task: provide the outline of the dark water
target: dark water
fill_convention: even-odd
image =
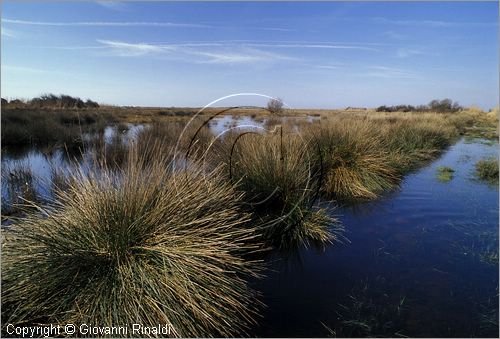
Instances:
[[[251,331],[251,335],[268,337],[325,336],[357,336],[484,337],[498,337],[498,221],[499,195],[498,188],[476,181],[473,175],[475,161],[493,155],[498,156],[498,144],[466,143],[462,141],[453,146],[438,160],[405,178],[400,189],[379,200],[351,207],[337,208],[334,212],[345,226],[351,243],[331,245],[323,252],[311,249],[302,251],[292,258],[278,258],[273,264],[267,278],[257,283],[255,288],[262,292],[265,305],[260,325]],[[454,177],[450,182],[442,182],[437,179],[438,166],[450,166],[455,170]]]

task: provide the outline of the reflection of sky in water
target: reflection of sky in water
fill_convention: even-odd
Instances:
[[[464,337],[472,335],[496,336],[495,328],[479,332],[479,312],[485,312],[483,306],[490,302],[488,310],[498,309],[498,264],[485,263],[480,257],[489,249],[498,252],[498,189],[474,179],[474,164],[483,157],[498,156],[498,144],[491,146],[476,143],[470,144],[460,142],[453,146],[439,159],[405,177],[399,189],[376,201],[335,209],[334,213],[345,226],[350,244],[328,246],[325,252],[310,250],[300,251],[295,259],[281,257],[267,272],[268,278],[255,283],[255,287],[263,293],[263,300],[268,306],[264,311],[264,318],[259,327],[249,334],[259,336],[323,336],[327,335],[320,321],[332,328],[341,326],[338,313],[353,315],[338,305],[354,305],[349,295],[366,304],[373,303],[386,312],[405,296],[405,312],[400,319],[400,333],[409,336],[432,336]],[[451,166],[455,171],[453,179],[446,183],[438,182],[436,175],[438,166]],[[362,288],[366,283],[369,287],[365,293]]]
[[[209,126],[212,133],[216,136],[230,129],[237,131],[256,130],[263,126],[264,123],[258,122],[249,116],[238,116],[237,118],[230,115],[223,115],[225,116],[216,117],[211,120]]]
[[[52,170],[53,168],[59,171],[65,171],[69,168],[68,158],[64,154],[62,150],[58,150],[48,153],[44,153],[37,149],[30,149],[22,156],[16,155],[10,155],[7,153],[2,154],[2,167],[5,172],[21,167],[27,167],[31,169],[35,177],[34,184],[36,193],[43,199],[50,199],[51,195],[51,190]],[[123,134],[123,142],[128,142],[134,138],[141,129],[146,127],[143,125],[137,125],[127,124],[128,128],[119,132]],[[104,139],[106,143],[110,143],[117,129],[115,126],[107,126],[104,131]],[[6,180],[2,180],[2,198],[8,197],[8,188]],[[90,160],[90,155],[84,152],[84,159]],[[83,164],[80,168],[85,168],[85,164]]]

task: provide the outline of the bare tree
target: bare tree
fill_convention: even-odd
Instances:
[[[270,99],[267,104],[267,109],[272,113],[279,113],[283,112],[283,102],[281,99],[277,98],[272,98],[274,99]]]

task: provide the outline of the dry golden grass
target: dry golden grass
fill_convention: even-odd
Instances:
[[[321,164],[324,172],[324,183],[322,189],[326,196],[338,200],[365,199],[375,198],[377,194],[395,187],[399,178],[396,170],[388,164],[388,153],[378,132],[378,124],[365,120],[343,119],[338,121],[329,123],[323,123],[317,128],[314,124],[307,132],[307,137],[311,139],[312,152],[316,151],[318,158],[317,162]]]
[[[31,214],[2,233],[2,324],[12,323],[18,325],[84,323],[106,326],[139,323],[148,326],[172,324],[172,336],[191,337],[228,336],[241,335],[248,325],[253,323],[258,303],[244,278],[257,275],[260,264],[242,257],[255,249],[255,227],[248,223],[250,217],[239,208],[241,196],[232,185],[226,183],[217,171],[205,173],[194,165],[178,173],[164,166],[164,161],[145,161],[133,151],[126,166],[119,170],[101,170],[75,174],[74,180],[68,180],[69,190],[58,192],[58,197],[52,206]]]
[[[338,239],[343,230],[336,220],[328,216],[326,212],[321,210],[310,210],[315,202],[319,188],[318,177],[313,165],[306,142],[296,135],[281,135],[279,127],[274,133],[250,134],[228,137],[223,145],[226,149],[218,153],[223,156],[222,160],[226,165],[226,173],[237,185],[237,189],[244,193],[244,200],[248,209],[261,224],[260,231],[264,241],[268,244],[284,250],[296,248],[303,245],[307,246],[311,244],[321,246]]]

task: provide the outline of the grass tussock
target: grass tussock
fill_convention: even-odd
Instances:
[[[476,172],[476,176],[481,180],[486,181],[493,184],[498,184],[499,174],[499,166],[497,158],[491,157],[493,158],[483,159],[478,161],[475,166]]]
[[[448,182],[452,180],[455,170],[454,171],[451,167],[445,166],[441,166],[437,168],[437,177],[438,181],[443,182]]]
[[[322,189],[326,196],[338,200],[365,199],[375,198],[379,193],[394,188],[398,181],[398,175],[395,169],[388,165],[388,154],[385,150],[379,137],[372,132],[376,126],[372,123],[364,121],[346,120],[328,124],[323,124],[319,127],[312,127],[308,132],[311,143],[311,154],[316,153],[317,159],[316,163],[322,165],[324,176],[324,184]]]
[[[238,189],[244,192],[244,200],[248,209],[252,212],[262,226],[260,232],[266,243],[281,249],[291,249],[299,246],[312,244],[321,246],[338,239],[341,232],[341,226],[323,210],[312,210],[318,193],[318,177],[313,168],[306,143],[298,136],[283,136],[279,132],[272,134],[247,134],[226,140],[226,167],[230,177],[237,185]]]
[[[218,172],[205,174],[193,165],[179,174],[167,169],[162,161],[146,162],[136,152],[122,169],[74,174],[74,180],[67,181],[68,191],[60,191],[51,207],[29,215],[3,233],[2,262],[2,318],[4,324],[46,324],[87,323],[102,326],[138,323],[148,326],[171,324],[174,331],[171,335],[187,337],[226,336],[239,335],[254,321],[255,311],[254,293],[246,283],[245,277],[258,274],[257,262],[242,259],[244,254],[254,250],[252,242],[256,230],[248,223],[249,217],[239,209],[240,196],[231,185],[224,182]]]

